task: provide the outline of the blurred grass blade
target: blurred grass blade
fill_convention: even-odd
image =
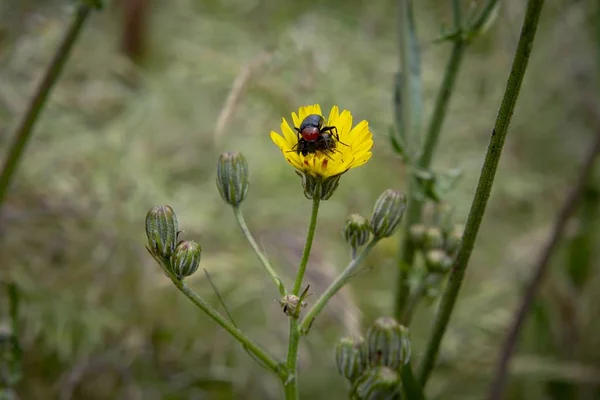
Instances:
[[[228,318],[234,327],[238,328],[238,327],[233,318],[224,300],[216,286],[213,281],[207,269],[204,269],[205,274],[211,286],[226,314]]]
[[[598,241],[598,235],[600,224],[600,209],[597,204],[600,204],[600,190],[593,180],[589,182],[584,190],[581,207],[579,212],[578,219],[579,223],[575,234],[570,238],[568,249],[567,271],[573,284],[577,290],[582,290],[588,280],[594,264],[594,249]]]
[[[22,370],[21,366],[22,352],[19,341],[19,329],[18,325],[19,315],[18,316],[20,298],[19,291],[16,284],[12,283],[4,283],[6,292],[1,295],[2,300],[7,297],[8,303],[8,310],[3,310],[8,312],[8,318],[7,329],[0,330],[0,383],[3,389],[9,390],[17,384],[22,379]],[[0,326],[4,325],[4,315],[0,321]]]
[[[82,29],[91,12],[91,7],[83,2],[77,9],[64,37],[46,71],[29,104],[27,109],[15,131],[11,145],[0,173],[0,212],[4,198],[20,162],[36,122],[42,111],[50,94],[60,75],[71,51],[75,43],[79,37]]]
[[[411,363],[409,361],[402,369],[401,373],[404,391],[407,399],[414,400],[425,400],[425,396],[423,392],[422,388],[414,376]]]
[[[234,327],[239,329],[238,325],[235,322],[222,296],[213,281],[207,269],[204,269],[205,274],[212,288],[224,310],[228,318]],[[266,370],[270,370],[268,366],[261,360],[257,357],[249,350],[247,346],[242,345],[247,354],[258,364]]]

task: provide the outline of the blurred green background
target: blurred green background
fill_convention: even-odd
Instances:
[[[197,240],[203,247],[202,267],[209,271],[241,328],[279,357],[286,353],[287,321],[276,301],[278,294],[239,231],[230,208],[221,201],[215,186],[215,163],[221,151],[243,151],[250,165],[251,189],[243,208],[248,224],[282,275],[290,282],[301,254],[310,208],[297,177],[267,135],[301,105],[319,103],[327,111],[333,104],[352,111],[356,121],[368,119],[374,133],[374,156],[368,164],[345,175],[332,199],[323,203],[307,280],[318,295],[349,260],[340,231],[349,212],[369,215],[374,200],[384,188],[407,189],[406,169],[390,148],[386,135],[393,122],[393,82],[399,63],[395,1],[389,0],[206,0],[114,0],[87,25],[37,127],[4,206],[0,227],[0,279],[15,281],[22,293],[20,340],[24,350],[23,378],[15,389],[19,399],[281,399],[280,383],[254,364],[247,354],[173,287],[144,248],[144,216],[151,205],[170,204],[177,212],[185,238]],[[492,195],[460,297],[441,350],[439,364],[426,391],[430,399],[483,399],[504,331],[555,214],[597,125],[588,110],[598,97],[599,8],[594,0],[548,0]],[[600,399],[600,301],[598,177],[596,173],[536,303],[512,366],[509,399]],[[468,49],[433,166],[439,173],[461,168],[464,176],[446,198],[456,207],[457,223],[466,217],[518,38],[525,6],[523,0],[505,0],[492,27]],[[332,345],[340,334],[361,332],[376,316],[391,314],[398,236],[380,244],[366,262],[369,271],[360,275],[330,304],[325,315],[317,320],[300,353],[302,399],[345,399],[345,383],[335,370]],[[2,0],[0,7],[0,151],[4,158],[12,131],[68,23],[74,3],[62,0]],[[424,0],[415,2],[422,66],[425,119],[430,114],[451,45],[432,43],[443,28],[452,26],[450,1]],[[434,304],[422,304],[412,325],[413,353],[418,361],[432,322]],[[201,270],[188,283],[217,306],[216,298]],[[465,10],[483,1],[463,1]]]

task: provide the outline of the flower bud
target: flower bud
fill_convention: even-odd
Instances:
[[[442,248],[444,243],[443,233],[439,227],[431,227],[426,230],[425,234],[424,247],[426,249],[431,249]]]
[[[352,214],[347,218],[344,229],[344,236],[347,243],[353,248],[357,248],[367,243],[369,239],[370,234],[370,230],[369,221],[361,215],[357,214]]]
[[[309,174],[296,171],[296,172],[302,179],[302,183],[305,197],[310,200],[314,198],[320,198],[320,200],[328,200],[333,194],[338,187],[341,174],[323,179],[324,178],[313,176]]]
[[[369,370],[357,380],[355,382],[352,388],[352,398],[363,400],[396,399],[400,397],[402,381],[399,374],[393,369],[386,367],[377,367]]]
[[[368,361],[370,366],[384,366],[395,369],[409,362],[411,350],[408,329],[396,322],[396,320],[390,317],[381,317],[376,320],[369,330],[367,335],[368,355]]]
[[[462,238],[464,230],[464,226],[460,224],[455,224],[450,232],[448,233],[445,244],[445,250],[450,254],[455,254],[459,249],[462,242]]]
[[[355,338],[346,337],[339,340],[336,346],[336,362],[339,373],[352,382],[354,381],[365,371],[367,363],[367,355],[366,344],[363,338]]]
[[[148,211],[145,224],[148,241],[148,249],[152,255],[163,261],[169,260],[175,249],[177,240],[178,230],[178,221],[173,209],[169,205],[159,206],[154,207]]]
[[[227,152],[220,155],[217,165],[217,176],[216,183],[221,196],[226,203],[236,207],[246,198],[249,186],[248,176],[249,174],[247,162],[241,153],[233,152]]]
[[[427,230],[426,226],[422,224],[414,224],[410,226],[409,231],[409,235],[410,239],[415,246],[418,247],[422,247],[424,243],[425,239],[425,234]]]
[[[440,273],[445,273],[449,271],[452,266],[453,260],[444,250],[438,249],[433,249],[426,252],[425,257],[425,263],[427,268],[429,272]]]
[[[180,280],[195,273],[199,266],[201,255],[201,249],[200,245],[193,241],[182,241],[178,245],[172,258],[172,265],[171,263],[172,270],[176,277]]]
[[[375,237],[380,238],[388,237],[392,235],[401,221],[406,205],[406,199],[405,194],[389,189],[384,191],[376,201],[371,219],[371,229]]]

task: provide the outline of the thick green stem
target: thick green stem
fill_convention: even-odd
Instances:
[[[288,353],[286,365],[289,374],[289,378],[285,383],[285,400],[299,400],[299,394],[298,384],[297,361],[299,347],[300,333],[298,326],[297,315],[295,316],[290,316],[289,329],[289,336]],[[292,293],[294,295],[298,297],[308,261],[310,255],[315,232],[318,213],[320,202],[320,196],[315,196],[313,200],[311,216],[304,249]],[[301,308],[300,303],[297,307]]]
[[[29,104],[27,109],[15,131],[13,136],[13,140],[0,174],[0,209],[3,202],[19,163],[22,157],[36,122],[51,92],[61,73],[71,51],[81,32],[83,26],[92,10],[90,6],[83,4],[78,7],[75,13],[72,21],[63,39],[45,73],[42,80]]]
[[[229,321],[192,290],[182,281],[178,280],[173,276],[169,276],[177,288],[201,310],[225,330],[243,346],[249,352],[257,358],[263,365],[274,373],[284,382],[287,378],[287,374],[285,368],[273,358],[263,349]]]
[[[281,295],[283,296],[286,294],[286,290],[282,281],[278,276],[270,264],[267,258],[259,247],[247,226],[244,218],[240,208],[238,207],[233,207],[234,213],[237,221],[243,233],[269,275],[277,287]]]
[[[441,342],[457,298],[466,269],[487,204],[515,105],[518,97],[527,66],[544,0],[529,0],[518,46],[513,63],[502,102],[491,137],[475,195],[467,221],[462,243],[450,275],[448,284],[444,292],[420,369],[418,377],[424,387],[436,361]]]
[[[300,292],[301,288],[312,246],[317,220],[318,213],[320,202],[320,197],[316,195],[313,199],[311,217],[308,231],[304,249],[302,257],[294,284],[292,293],[297,296]]]
[[[464,55],[467,43],[458,35],[454,43],[451,55],[445,70],[445,74],[436,101],[430,124],[426,135],[422,152],[415,168],[422,170],[429,169],[434,152],[436,148],[443,123],[447,112],[447,108]],[[409,293],[408,278],[409,270],[414,261],[415,249],[409,237],[410,226],[419,222],[421,218],[423,203],[422,196],[418,195],[420,188],[417,180],[413,176],[409,190],[406,219],[403,228],[403,240],[401,246],[401,252],[399,256],[397,283],[395,293],[396,294],[394,315],[398,320],[402,319]]]
[[[349,264],[346,268],[326,290],[319,298],[304,318],[300,326],[299,332],[302,334],[307,334],[314,320],[322,311],[331,298],[342,288],[355,273],[357,269],[369,253],[377,243],[377,239],[372,239],[366,246]]]

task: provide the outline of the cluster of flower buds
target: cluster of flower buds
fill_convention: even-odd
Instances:
[[[370,221],[359,214],[352,214],[347,218],[343,232],[344,237],[346,241],[351,247],[354,250],[364,245],[369,241],[371,234],[377,239],[379,239],[391,236],[396,230],[403,216],[406,206],[406,198],[402,193],[389,189],[382,193],[375,203]]]
[[[351,384],[351,398],[358,400],[387,399],[400,398],[402,389],[401,370],[410,360],[411,348],[408,330],[391,317],[382,317],[377,319],[368,331],[366,341],[362,338],[343,338],[338,341],[336,348],[336,362],[338,370]]]
[[[179,230],[178,229],[178,221],[174,210],[168,205],[156,206],[149,210],[146,217],[146,232],[148,240],[148,244],[147,248],[150,253],[163,268],[167,274],[173,275],[176,279],[181,280],[186,277],[192,275],[198,268],[201,256],[201,247],[194,241],[178,241]]]
[[[409,229],[410,238],[417,249],[422,252],[427,270],[427,275],[424,279],[427,287],[427,293],[429,297],[436,297],[443,279],[452,267],[456,255],[461,245],[463,230],[463,225],[453,223],[453,209],[448,203],[438,203],[436,207],[433,219],[434,223],[430,226],[419,224],[412,225]]]

